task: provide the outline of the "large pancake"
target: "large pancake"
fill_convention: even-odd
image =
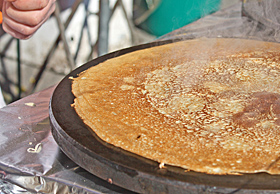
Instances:
[[[133,52],[106,61],[83,72],[73,80],[72,89],[75,96],[74,106],[77,113],[90,128],[104,141],[128,151],[159,162],[159,167],[169,164],[190,170],[212,174],[232,174],[266,172],[272,174],[280,174],[280,63],[280,44],[251,40],[229,39],[203,39],[183,41]]]

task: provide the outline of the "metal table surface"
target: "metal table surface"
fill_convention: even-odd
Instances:
[[[54,86],[21,99],[1,109],[0,112],[0,193],[133,193],[129,191],[114,185],[109,181],[102,180],[89,173],[70,160],[60,149],[53,138],[49,121],[49,103],[52,93],[56,86]],[[264,28],[265,24],[260,23],[247,17],[242,16],[242,5],[241,3],[234,6],[205,17],[193,23],[159,38],[159,40],[163,40],[177,38],[193,38],[206,36],[207,37],[223,37],[250,38],[276,42],[280,41],[279,30],[271,28]],[[220,188],[210,188],[206,186],[201,189],[196,191],[198,193],[221,193]],[[239,189],[231,189],[230,193],[249,193],[254,191]],[[275,194],[278,191],[268,191]],[[257,193],[262,193],[262,191],[257,191]]]

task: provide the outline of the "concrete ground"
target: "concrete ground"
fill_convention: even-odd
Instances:
[[[20,43],[21,67],[22,97],[29,94],[24,91],[28,91],[34,79],[45,59],[47,54],[54,43],[59,33],[57,22],[53,16],[41,27],[33,37],[28,40],[21,40]],[[134,28],[136,39],[134,43],[131,40],[130,32],[122,10],[119,6],[115,12],[110,22],[109,29],[109,52],[117,50],[137,44],[148,42],[155,39],[155,37],[143,31]],[[58,83],[65,75],[71,71],[69,67],[64,48],[62,43],[59,43],[58,47],[53,56],[50,60],[35,90],[35,92],[43,89]],[[92,42],[90,43],[85,29],[83,32],[83,37],[75,65],[77,67],[85,63],[90,60],[88,57],[90,53],[91,44],[95,42],[97,37],[98,17],[92,14],[89,18],[89,28]],[[81,25],[85,15],[83,3],[79,7],[66,32],[66,38],[72,55],[75,54],[81,33]],[[3,72],[3,62],[6,66],[9,77],[14,83],[17,83],[17,41],[13,40],[12,44],[8,48],[5,56],[0,64],[0,72]],[[4,35],[0,37],[0,50],[2,53],[4,49],[11,37],[5,33]],[[129,18],[132,18],[132,0],[123,0],[124,5]],[[98,0],[91,0],[89,8],[90,12],[97,12],[98,8]],[[221,8],[224,8],[236,3],[241,0],[222,0]],[[64,21],[72,10],[68,9],[61,13],[61,19]],[[5,98],[8,103],[12,100],[11,96],[6,93],[4,93]],[[12,87],[12,93],[17,94],[18,92],[17,87]],[[0,82],[3,82],[4,77],[0,75]],[[110,2],[114,5],[114,0]],[[95,54],[91,59],[96,57]]]

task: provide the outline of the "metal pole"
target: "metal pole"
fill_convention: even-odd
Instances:
[[[21,97],[22,88],[21,87],[21,57],[20,53],[21,55],[20,50],[20,41],[21,40],[17,39],[17,56],[18,54],[17,62],[18,70],[17,74],[18,80],[18,99],[22,98]]]
[[[99,0],[99,17],[98,36],[98,56],[100,56],[106,54],[108,51],[108,45],[109,29],[110,11],[109,0]]]
[[[60,18],[60,8],[58,2],[56,2],[56,8],[54,14],[55,15],[59,30],[61,39],[63,43],[64,47],[64,48],[68,62],[68,65],[71,71],[75,66],[75,63],[72,55],[69,48],[65,34],[65,28],[63,23]]]

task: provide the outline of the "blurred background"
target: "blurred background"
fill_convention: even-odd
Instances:
[[[57,9],[55,13],[37,32],[33,37],[27,40],[17,40],[0,30],[0,83],[6,102],[9,103],[37,91],[39,91],[59,83],[62,78],[75,68],[101,55],[131,46],[148,42],[155,40],[163,35],[195,21],[200,18],[219,10],[232,6],[240,2],[240,0],[179,0],[177,1],[167,0],[74,0],[57,0]]]

